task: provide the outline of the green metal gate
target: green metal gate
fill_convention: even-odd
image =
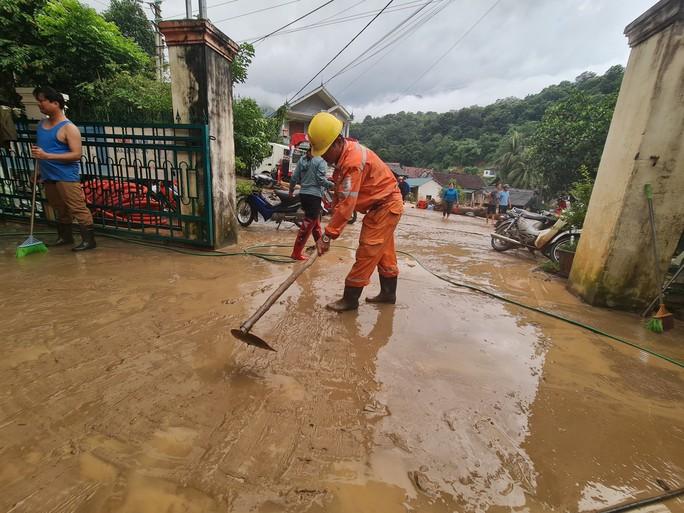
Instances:
[[[209,138],[207,124],[113,124],[94,122],[75,122],[82,134],[83,152],[81,163],[81,181],[88,205],[92,212],[98,230],[124,235],[211,247],[213,243],[212,193],[209,153]],[[18,125],[19,140],[13,143],[9,150],[0,149],[0,217],[19,219],[30,218],[31,180],[35,160],[31,157],[30,146],[35,140],[36,121]],[[37,218],[49,222],[54,218],[42,193],[37,208]]]

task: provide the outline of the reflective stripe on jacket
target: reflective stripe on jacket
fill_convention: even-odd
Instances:
[[[345,146],[336,165],[335,179],[336,203],[334,214],[324,232],[334,240],[340,235],[354,211],[365,213],[393,200],[401,200],[401,195],[396,178],[388,166],[371,150],[354,141],[345,140]]]

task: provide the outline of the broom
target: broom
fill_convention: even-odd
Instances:
[[[662,288],[659,285],[659,308],[657,312],[646,324],[647,329],[655,333],[661,333],[666,329],[672,328],[673,321],[672,314],[667,311],[664,304]],[[656,278],[659,274],[659,255],[658,253],[653,204],[653,196],[651,184],[645,184],[644,189],[647,198],[649,210],[649,216],[653,242],[653,251],[655,263],[655,268]]]
[[[16,248],[16,258],[22,258],[33,253],[44,253],[49,251],[44,243],[33,236],[35,213],[37,181],[38,167],[38,160],[36,159],[34,168],[32,194],[32,202],[30,224],[30,233],[28,238],[20,245]]]

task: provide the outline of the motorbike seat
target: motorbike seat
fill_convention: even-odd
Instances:
[[[277,197],[280,202],[280,208],[288,208],[297,204],[299,204],[300,200],[299,196],[296,192],[291,199],[289,196],[289,191],[286,190],[274,189],[273,194]]]
[[[522,212],[524,218],[532,220],[543,221],[550,221],[551,219],[550,217],[535,213],[524,210]]]

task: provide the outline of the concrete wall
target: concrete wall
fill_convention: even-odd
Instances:
[[[220,247],[237,242],[238,227],[235,214],[236,194],[236,185],[232,106],[232,78],[229,65],[238,46],[206,20],[180,20],[161,22],[160,27],[166,38],[169,49],[169,62],[171,74],[174,119],[181,123],[207,123],[210,137],[209,149],[213,202],[203,207],[212,209],[214,247]],[[201,188],[206,184],[200,182]]]
[[[442,188],[436,181],[430,181],[418,187],[418,195],[417,200],[423,199],[427,199],[428,194],[437,201],[440,201],[440,193]]]
[[[684,227],[684,79],[684,24],[680,15],[675,15],[675,21],[664,26],[657,32],[652,29],[632,49],[602,157],[583,232],[570,276],[570,288],[591,304],[631,309],[642,307],[655,296]],[[647,205],[644,190],[645,183],[653,184],[659,257],[657,276],[654,271],[654,263]],[[658,7],[682,7],[683,0],[659,2]]]
[[[324,102],[318,95],[314,95],[292,106],[292,110],[301,113],[309,114],[312,116],[317,113],[323,110],[326,111],[332,106]]]

